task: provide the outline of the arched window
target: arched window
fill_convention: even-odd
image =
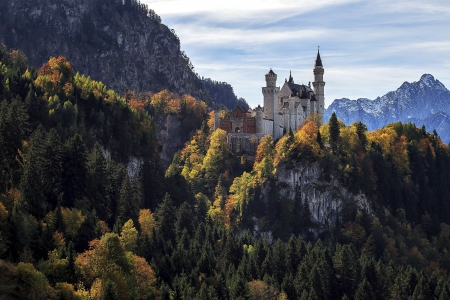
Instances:
[[[239,127],[236,127],[235,130],[236,133],[239,133],[240,131]]]

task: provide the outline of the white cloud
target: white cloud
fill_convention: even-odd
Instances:
[[[176,31],[178,36],[183,37],[181,41],[183,45],[192,44],[213,45],[232,46],[238,49],[243,48],[248,49],[248,45],[258,45],[265,44],[280,43],[292,40],[292,36],[296,39],[309,39],[327,32],[323,29],[312,29],[287,31],[283,28],[257,29],[216,28],[212,31],[210,27],[194,25],[188,28],[180,26],[180,28]]]
[[[163,1],[155,0],[145,0],[145,2],[159,14],[171,18],[182,16],[198,16],[204,22],[226,22],[239,23],[246,22],[266,24],[276,22],[283,19],[317,10],[324,7],[332,5],[336,5],[335,0],[304,0],[300,1],[284,0],[239,0],[217,1],[192,0],[188,1],[184,0],[167,0]],[[338,2],[340,6],[345,3],[356,2],[360,0],[342,0]]]
[[[252,106],[262,102],[261,87],[264,83],[264,74],[272,67],[277,73],[279,86],[292,68],[294,79],[306,84],[313,79],[312,69],[316,53],[316,46],[321,44],[321,53],[325,68],[326,94],[326,106],[335,99],[345,97],[353,99],[364,97],[373,99],[399,87],[405,81],[417,81],[423,73],[429,73],[450,87],[450,75],[446,71],[450,65],[449,49],[450,41],[450,7],[446,0],[374,0],[370,1],[346,0],[258,1],[254,0],[240,1],[236,0],[222,1],[159,1],[147,0],[148,5],[162,17],[163,23],[174,29],[180,38],[182,47],[190,58],[199,74],[220,81],[225,81],[233,86],[236,94],[247,99]]]

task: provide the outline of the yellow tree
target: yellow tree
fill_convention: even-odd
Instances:
[[[271,135],[265,135],[261,140],[258,146],[255,159],[254,166],[253,168],[256,180],[262,183],[268,177],[275,172],[274,162],[275,154],[275,149]]]
[[[219,176],[227,170],[229,166],[229,160],[231,153],[229,147],[227,143],[227,133],[221,129],[217,129],[212,135],[210,141],[210,145],[207,151],[206,155],[203,160],[203,167],[205,171],[205,179],[207,187],[212,188],[216,185]]]
[[[240,177],[236,177],[230,189],[230,193],[233,193],[233,198],[237,206],[238,211],[241,218],[246,210],[248,204],[251,199],[253,191],[253,177],[249,173],[245,172]]]
[[[141,209],[139,215],[139,219],[138,219],[141,230],[141,233],[145,236],[150,239],[152,236],[153,229],[155,225],[155,223],[153,215],[150,210],[151,209]]]
[[[317,136],[318,128],[312,120],[306,120],[304,123],[294,135],[294,141],[291,146],[290,150],[291,156],[300,158],[311,159],[316,159],[321,155],[321,151],[320,146],[317,140]]]
[[[138,233],[134,226],[134,222],[130,219],[124,225],[121,232],[120,239],[121,244],[125,251],[133,252],[135,249],[137,245],[137,241]]]

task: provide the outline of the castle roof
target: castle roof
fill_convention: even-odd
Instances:
[[[244,113],[248,112],[247,111],[244,107],[238,104],[239,105],[235,105],[237,106],[233,109],[233,113],[236,109],[239,109]]]
[[[297,96],[301,98],[310,98],[310,94],[313,93],[313,90],[309,87],[305,85],[301,84],[303,85],[296,84],[292,82],[287,82],[286,84],[288,85],[291,91],[291,96]]]
[[[276,75],[271,68],[270,71],[265,75]]]
[[[315,63],[315,67],[319,67],[319,66],[323,67],[322,62],[319,51],[318,49],[317,57]]]

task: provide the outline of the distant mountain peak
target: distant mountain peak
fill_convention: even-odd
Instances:
[[[418,82],[421,83],[428,87],[444,90],[447,90],[443,84],[434,78],[434,76],[430,74],[423,74]]]
[[[430,132],[435,128],[445,142],[450,142],[450,91],[438,80],[431,74],[423,74],[419,81],[411,82],[405,82],[395,91],[386,93],[384,96],[378,97],[374,100],[362,99],[355,100],[341,99],[337,99],[325,110],[325,121],[327,121],[334,110],[339,118],[346,124],[351,124],[357,121],[363,122],[371,130],[385,126],[386,124],[398,121],[405,122],[413,122],[420,127],[423,123]]]
[[[433,75],[429,74],[423,74],[420,79],[420,83],[421,82],[431,85],[436,81]]]

